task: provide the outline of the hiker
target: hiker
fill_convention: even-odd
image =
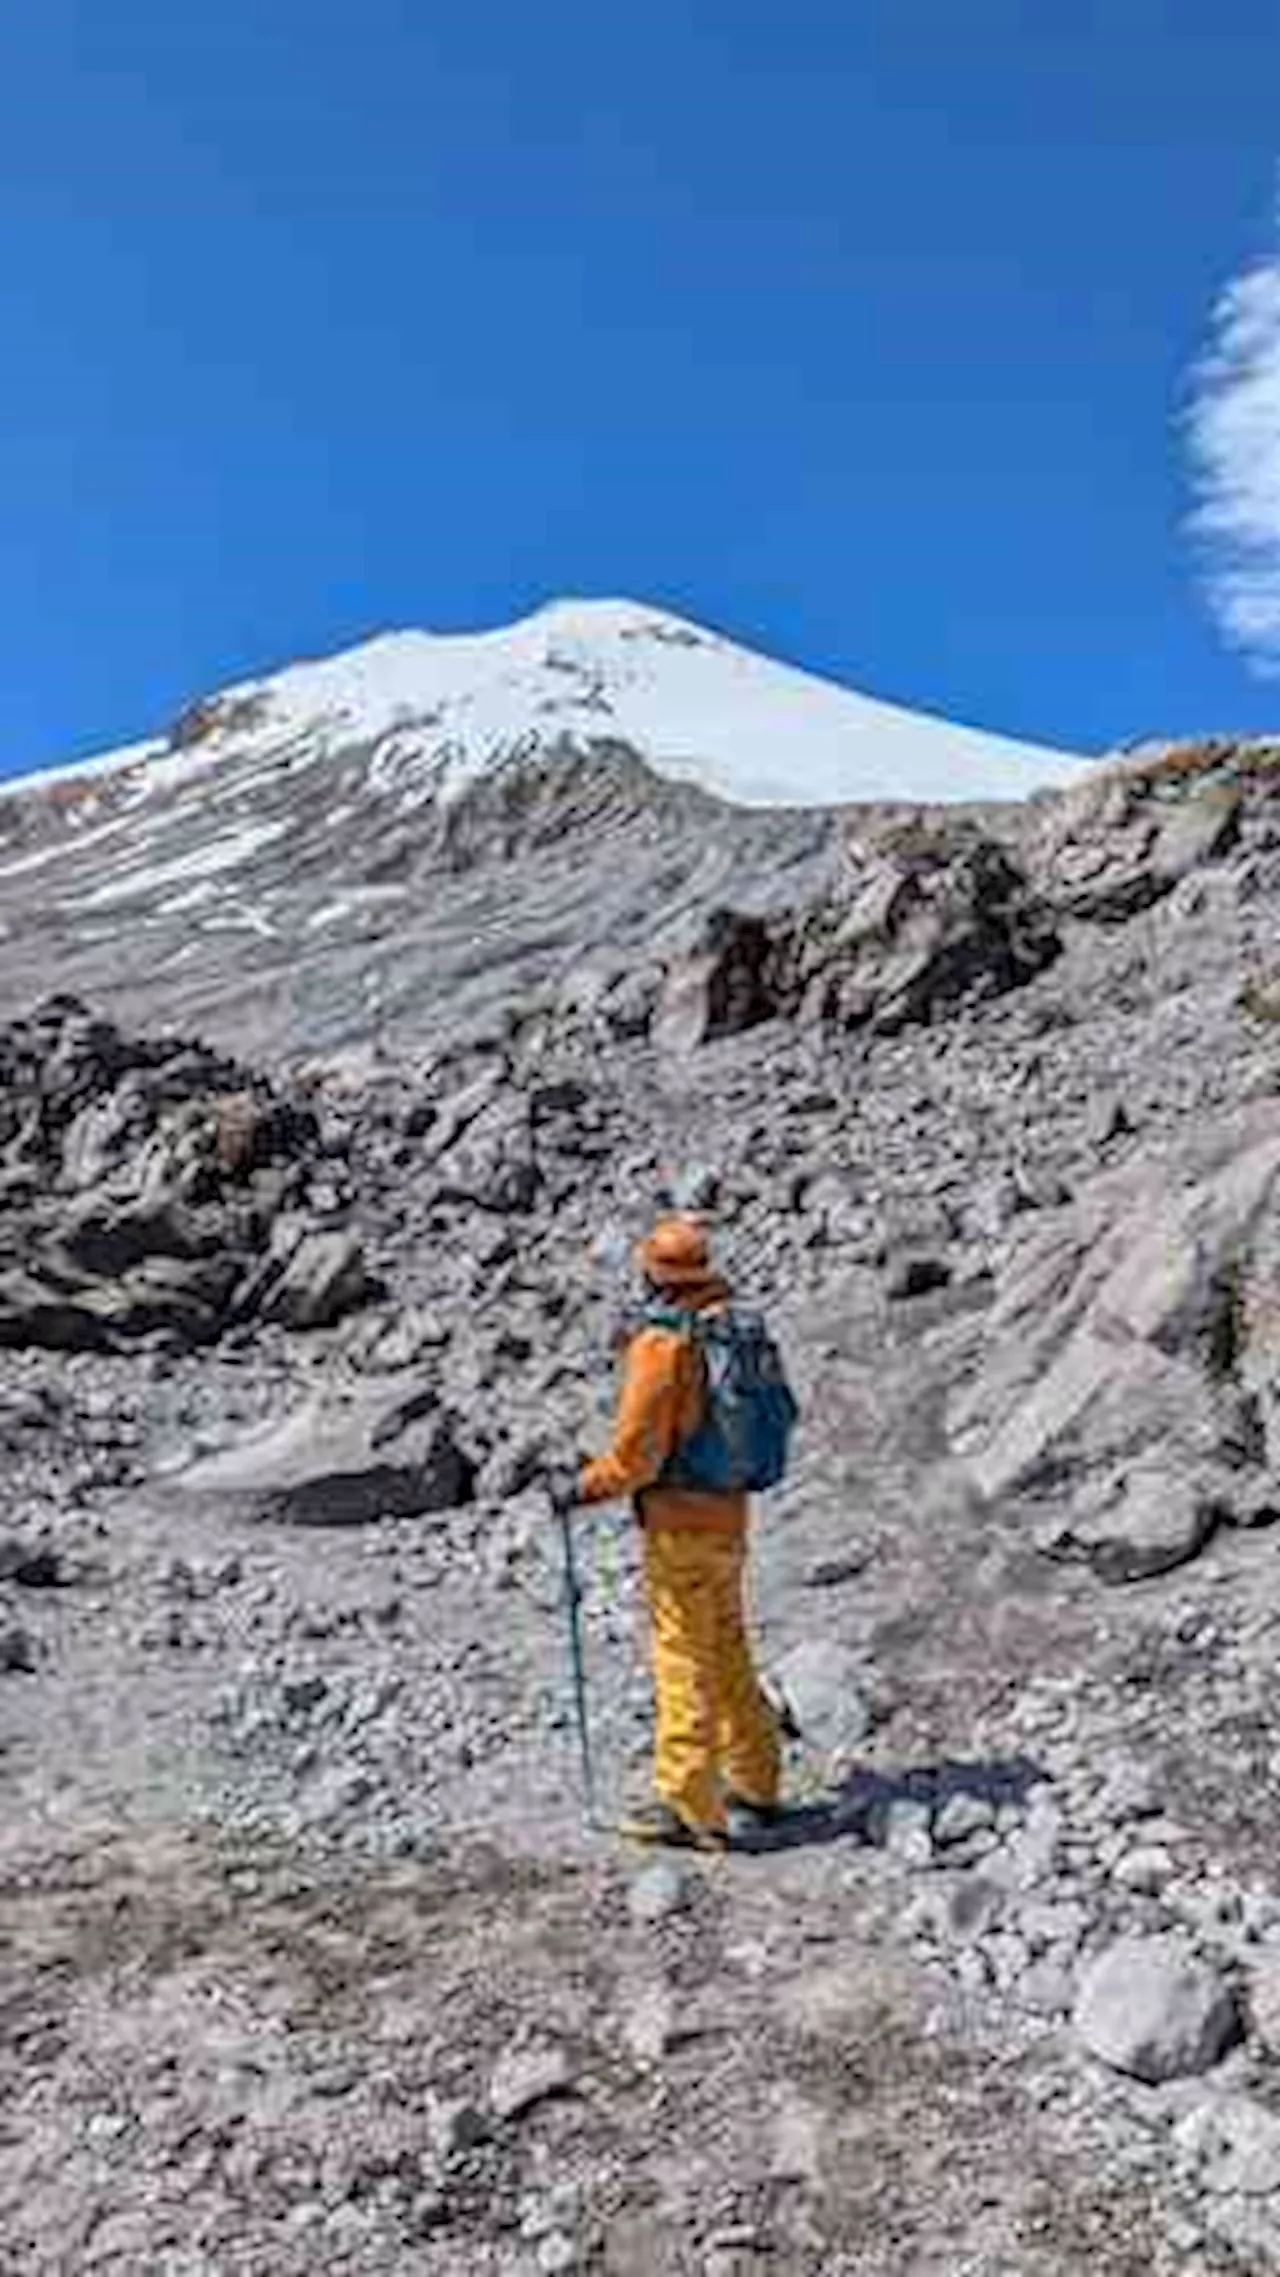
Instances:
[[[661,1220],[636,1254],[649,1303],[627,1346],[612,1450],[554,1485],[561,1503],[593,1505],[632,1495],[643,1532],[644,1573],[652,1624],[656,1719],[653,1803],[629,1817],[622,1830],[641,1840],[680,1847],[719,1848],[765,1830],[779,1816],[780,1747],[775,1721],[757,1680],[745,1629],[744,1590],[750,1486],[774,1483],[785,1458],[785,1437],[796,1412],[776,1355],[759,1325],[731,1312],[728,1288],[713,1270],[704,1228],[690,1215]],[[710,1396],[712,1353],[725,1356],[747,1354],[747,1397],[764,1386],[763,1404],[730,1412]],[[729,1446],[722,1425],[737,1415],[743,1445]]]

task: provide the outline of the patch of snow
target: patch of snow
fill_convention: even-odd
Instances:
[[[315,909],[306,920],[307,932],[320,931],[400,902],[404,899],[404,888],[377,885],[354,888]]]
[[[68,849],[60,836],[47,845],[0,865],[0,881],[34,871],[65,857]],[[74,850],[78,853],[86,846],[102,842],[125,831],[128,826],[128,817],[115,816],[111,821],[85,832],[77,838]]]
[[[207,920],[203,928],[207,933],[251,931],[263,939],[272,940],[280,938],[279,929],[259,905],[245,903],[232,899],[220,904],[216,913]]]
[[[266,846],[285,836],[286,826],[282,821],[249,826],[227,837],[215,839],[169,861],[126,871],[82,897],[83,908],[101,907],[150,894],[188,878],[210,879],[234,870]]]
[[[207,905],[212,900],[216,900],[220,889],[215,879],[204,879],[185,891],[165,901],[158,906],[156,913],[158,917],[165,919],[184,914]]]

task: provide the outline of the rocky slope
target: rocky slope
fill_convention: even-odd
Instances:
[[[1275,1406],[1280,778],[1266,749],[1150,751],[1021,810],[740,814],[616,755],[564,753],[419,810],[384,938],[303,952],[310,841],[277,776],[240,820],[292,814],[266,921],[284,923],[278,962],[231,933],[174,968],[163,881],[83,927],[98,848],[123,847],[149,803],[12,817],[0,1113],[0,1422],[10,1482],[0,1546],[1,1993],[0,2268],[288,2272],[945,2272],[947,2277],[1258,2271],[1280,2267],[1280,1899],[1270,1827],[1280,1769],[1273,1677],[1280,1470]],[[640,1864],[580,1814],[556,1545],[536,1478],[541,1457],[600,1436],[627,1240],[672,1190],[708,1209],[728,1268],[776,1319],[805,1408],[798,1466],[758,1528],[758,1621],[802,1809],[784,1848],[690,1867]],[[633,1543],[623,1514],[582,1535],[593,1733],[605,1808],[644,1774],[648,1695]],[[91,1002],[34,1007],[53,979]]]

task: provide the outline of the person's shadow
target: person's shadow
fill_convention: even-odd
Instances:
[[[891,1772],[860,1768],[829,1794],[785,1810],[773,1826],[734,1840],[735,1851],[772,1852],[848,1840],[883,1848],[894,1804],[913,1804],[928,1812],[930,1824],[947,1803],[961,1796],[987,1804],[993,1812],[1010,1805],[1024,1811],[1030,1791],[1049,1780],[1048,1771],[1025,1756],[966,1761],[952,1759]]]

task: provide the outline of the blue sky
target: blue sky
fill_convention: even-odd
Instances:
[[[390,624],[452,629],[503,621],[555,593],[625,593],[662,602],[874,693],[1082,749],[1145,732],[1280,724],[1280,686],[1249,675],[1207,610],[1184,525],[1190,497],[1178,421],[1220,288],[1273,250],[1280,11],[1266,0],[1174,8],[1159,0],[655,0],[620,10],[595,1],[231,0],[200,10],[163,0],[11,0],[0,18],[0,772],[101,747],[161,725],[193,694],[300,654],[321,654]]]

